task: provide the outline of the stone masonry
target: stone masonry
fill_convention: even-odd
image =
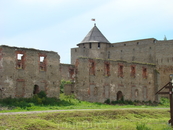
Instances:
[[[31,97],[35,94],[41,91],[45,91],[48,97],[59,97],[59,88],[60,84],[61,76],[59,72],[59,61],[60,57],[59,56],[56,52],[37,50],[33,49],[21,48],[5,46],[0,46],[0,78],[1,76],[0,83],[0,98],[5,98],[10,97],[14,98],[25,97]]]
[[[66,94],[74,93],[78,99],[93,102],[103,102],[108,99],[112,101],[122,99],[146,101],[158,101],[160,97],[154,94],[169,81],[169,74],[173,74],[173,40],[160,41],[153,38],[130,41],[115,43],[110,43],[97,27],[95,24],[94,26],[80,43],[78,43],[76,48],[71,48],[71,64],[60,64],[60,56],[55,52],[32,49],[12,47],[1,45],[0,48],[0,98],[13,97],[11,98],[26,97],[30,97],[42,90],[46,92],[48,97],[59,97],[59,88],[61,79],[71,81],[73,82],[73,84],[65,86],[64,90]]]

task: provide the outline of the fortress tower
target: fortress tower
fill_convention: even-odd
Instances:
[[[107,48],[109,48],[110,44],[110,43],[97,27],[96,24],[94,26],[82,41],[78,44],[77,43],[78,48],[72,48],[71,51],[71,64],[74,64],[75,60],[79,57],[83,57],[98,58],[105,59],[106,57]]]

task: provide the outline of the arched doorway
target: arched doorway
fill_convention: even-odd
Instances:
[[[39,86],[38,85],[34,85],[33,95],[34,94],[40,93],[39,92]]]
[[[120,91],[118,91],[117,94],[117,100],[122,100],[123,98],[123,93]]]

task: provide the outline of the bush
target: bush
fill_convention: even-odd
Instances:
[[[163,96],[160,100],[160,104],[165,106],[169,106],[170,104],[170,100],[167,98],[163,98]]]
[[[37,94],[39,98],[46,98],[47,97],[45,91],[41,91]]]
[[[104,103],[109,104],[110,104],[110,99],[107,99],[107,101],[106,99]]]

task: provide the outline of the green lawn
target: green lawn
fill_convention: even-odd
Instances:
[[[0,118],[0,130],[55,130],[137,130],[171,130],[171,127],[166,123],[169,119],[169,114],[168,110],[162,109],[156,109],[158,110],[150,109],[152,110],[146,109],[126,109],[122,110],[118,109],[116,110],[101,110],[79,111],[75,111],[57,112],[51,113],[31,114],[9,115],[1,115]]]

